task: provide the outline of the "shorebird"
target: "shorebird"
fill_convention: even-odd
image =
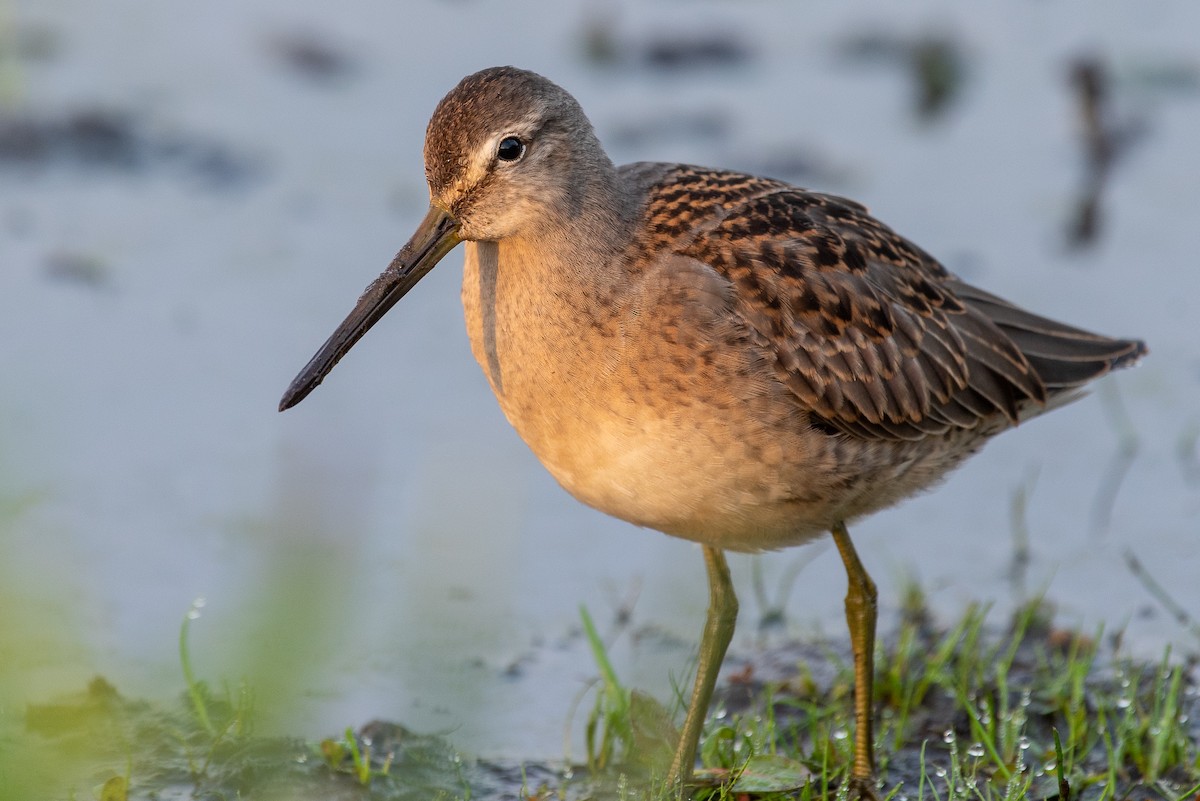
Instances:
[[[1143,342],[1097,335],[1039,316],[964,282],[854,201],[739,172],[670,163],[612,164],[578,102],[540,74],[503,66],[467,76],[438,105],[427,128],[423,157],[431,207],[415,233],[290,386],[280,404],[281,412],[306,398],[362,335],[454,247],[466,243],[462,299],[471,348],[509,421],[556,480],[578,500],[622,520],[702,544],[711,596],[691,699],[667,778],[673,792],[686,793],[705,716],[738,613],[724,551],[756,552],[797,545],[830,531],[849,575],[845,607],[854,656],[856,733],[850,787],[860,796],[875,795],[872,701],[876,589],[851,543],[845,524],[930,487],[994,435],[1077,395],[1081,386],[1144,355]]]

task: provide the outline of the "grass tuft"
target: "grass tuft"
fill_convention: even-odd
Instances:
[[[876,654],[880,798],[956,801],[1015,801],[1019,799],[1191,799],[1200,785],[1200,755],[1194,718],[1200,711],[1200,693],[1189,677],[1189,666],[1172,659],[1169,649],[1157,664],[1142,664],[1111,650],[1102,650],[1103,630],[1087,636],[1054,628],[1050,608],[1037,600],[1020,608],[1002,632],[987,624],[987,607],[971,606],[949,631],[934,628],[916,590],[909,594],[901,627]],[[722,688],[700,745],[701,779],[711,783],[695,796],[700,801],[758,799],[765,801],[837,797],[842,793],[852,760],[851,665],[830,650],[810,649],[797,675],[756,681],[752,664],[738,671],[738,682]],[[613,686],[612,670],[594,628],[584,623],[607,686]],[[621,705],[600,703],[607,731],[624,732],[630,725],[617,719]],[[618,775],[623,766],[608,752],[591,763]],[[814,667],[822,657],[836,667],[831,677],[820,683],[813,676],[830,674]],[[653,789],[632,797],[655,798]]]

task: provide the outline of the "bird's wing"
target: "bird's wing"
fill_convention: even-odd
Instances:
[[[1017,345],[984,312],[955,295],[959,282],[930,256],[877,221],[855,202],[737,174],[683,167],[688,180],[672,175],[666,192],[650,197],[648,215],[661,221],[656,235],[671,240],[671,249],[710,266],[732,284],[735,310],[774,357],[777,374],[814,418],[839,431],[867,438],[918,439],[954,428],[972,428],[985,421],[1016,421],[1024,407],[1047,400],[1046,386]]]

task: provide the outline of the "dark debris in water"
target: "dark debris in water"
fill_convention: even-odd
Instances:
[[[171,170],[211,188],[237,188],[254,180],[262,171],[262,165],[249,155],[220,142],[198,135],[164,133],[153,129],[135,113],[115,108],[84,107],[53,113],[0,111],[0,169],[43,169],[59,165],[81,169],[107,170],[124,173],[140,173],[158,169]]]
[[[1145,123],[1119,119],[1113,103],[1113,82],[1107,60],[1097,54],[1085,54],[1072,60],[1067,71],[1067,81],[1076,101],[1079,118],[1084,174],[1081,188],[1077,194],[1074,211],[1067,223],[1066,240],[1071,248],[1080,249],[1096,244],[1102,236],[1104,221],[1103,202],[1114,165],[1146,134]]]
[[[57,31],[50,27],[25,24],[16,24],[4,35],[0,35],[0,65],[7,59],[14,57],[23,61],[34,62],[51,61],[60,53],[62,44],[61,38]]]
[[[689,31],[677,29],[654,31],[640,39],[627,38],[618,31],[615,18],[610,15],[595,13],[584,22],[581,41],[584,57],[593,64],[608,66],[619,65],[645,67],[657,71],[674,73],[705,69],[738,67],[750,62],[754,54],[754,48],[736,31],[716,27]]]
[[[1128,70],[1127,81],[1139,90],[1159,94],[1176,94],[1186,96],[1193,96],[1200,92],[1200,63],[1193,59],[1172,59],[1168,57],[1144,60],[1134,65]]]
[[[922,119],[932,119],[941,115],[958,97],[965,74],[965,58],[958,44],[951,39],[939,37],[927,37],[918,40],[913,47],[912,66],[916,91],[915,105],[917,116]]]
[[[749,61],[751,57],[751,49],[730,32],[710,31],[689,36],[677,35],[662,35],[647,42],[644,49],[644,61],[651,67],[662,70],[676,70],[706,67],[727,67],[740,65]]]
[[[328,84],[353,74],[357,66],[356,60],[349,52],[335,43],[326,35],[311,31],[298,31],[277,33],[266,41],[268,54],[295,76],[316,84]]]
[[[933,121],[942,117],[960,99],[968,72],[968,56],[961,42],[947,34],[929,32],[913,37],[907,37],[888,32],[868,30],[848,36],[838,45],[838,52],[848,62],[867,65],[875,65],[901,69],[909,75],[913,90],[912,99],[914,116],[923,121]]]
[[[97,255],[73,251],[55,251],[46,256],[43,264],[44,274],[53,280],[71,284],[93,290],[111,289],[112,285],[111,267]]]

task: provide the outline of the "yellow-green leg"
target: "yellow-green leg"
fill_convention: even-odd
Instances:
[[[668,776],[668,786],[684,792],[693,772],[698,744],[719,671],[734,631],[738,609],[738,603],[731,580],[728,565],[722,550],[709,546],[703,547],[709,582],[710,601],[704,631],[701,641],[694,687],[680,739]]]
[[[845,608],[854,657],[856,730],[854,762],[850,788],[861,797],[874,798],[875,768],[873,746],[873,661],[876,626],[877,593],[875,585],[865,570],[852,544],[844,523],[840,522],[832,528],[832,534],[846,569],[848,577],[848,588],[845,600]]]

